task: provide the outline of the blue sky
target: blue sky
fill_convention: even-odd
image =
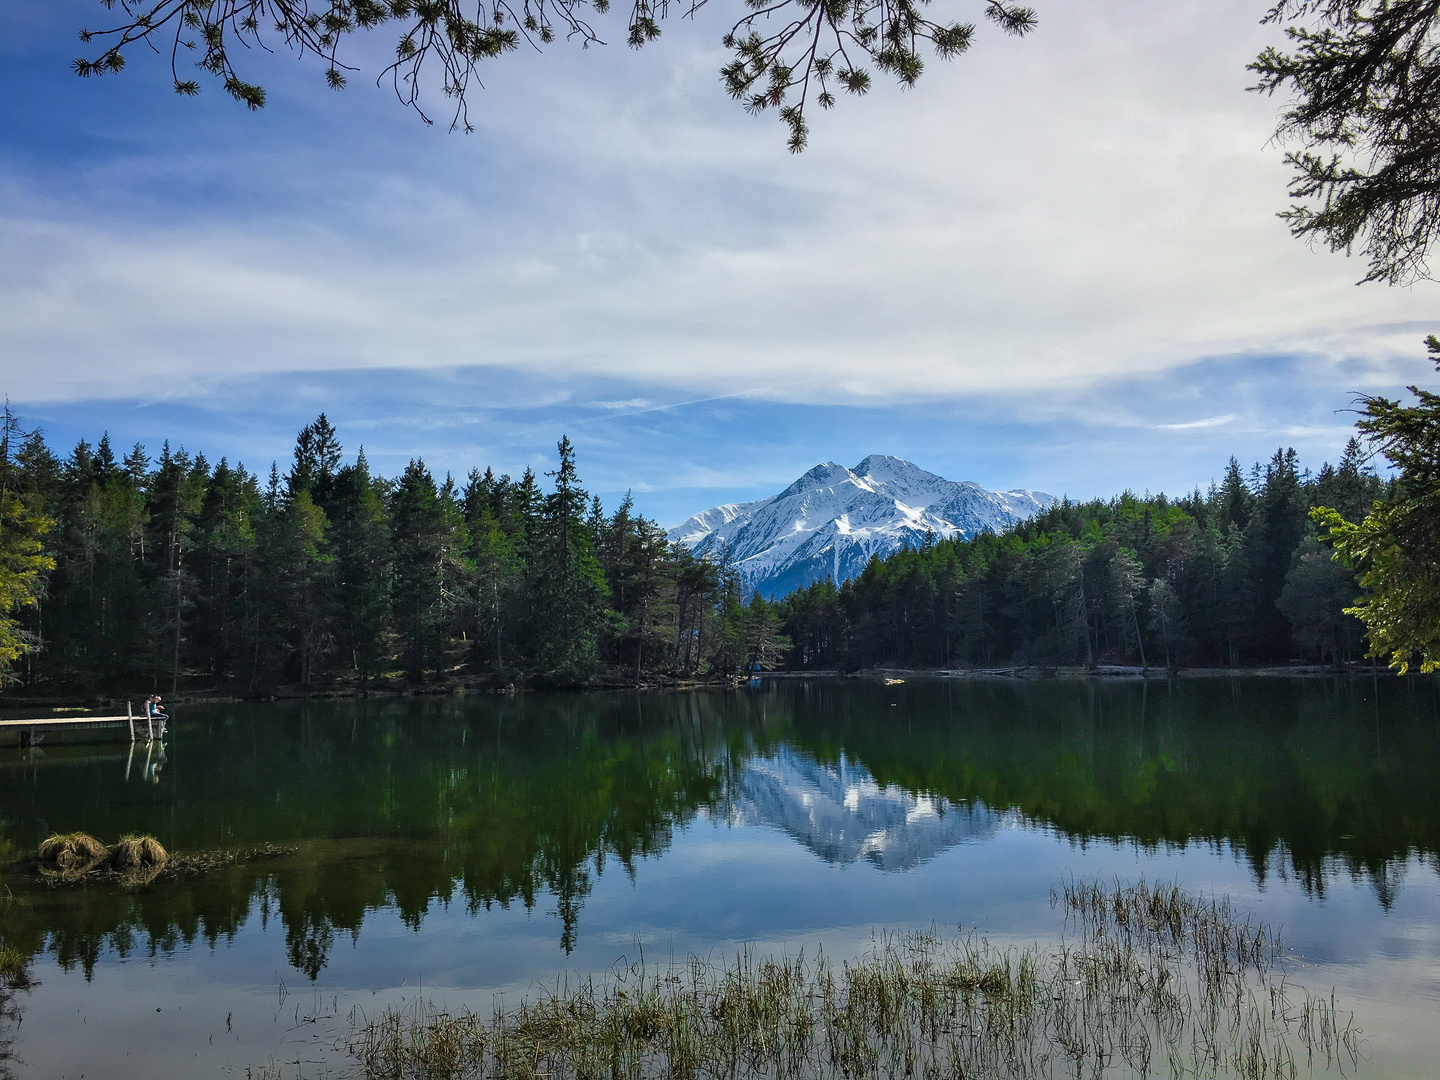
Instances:
[[[618,46],[516,54],[495,63],[473,108],[474,135],[426,127],[363,76],[333,94],[313,66],[259,53],[247,59],[270,104],[250,114],[203,79],[199,99],[171,95],[165,63],[136,49],[124,74],[83,82],[69,73],[77,27],[104,21],[98,0],[0,4],[0,392],[62,447],[109,430],[117,443],[172,441],[261,469],[287,456],[296,430],[322,409],[377,467],[393,472],[417,454],[439,470],[547,468],[562,432],[576,440],[583,477],[610,502],[632,487],[640,508],[668,525],[705,506],[772,493],[816,462],[892,452],[952,478],[1087,497],[1125,489],[1180,491],[1217,477],[1232,452],[1247,462],[1293,444],[1311,466],[1340,453],[1354,392],[1396,392],[1431,375],[1419,339],[1435,328],[1439,285],[1355,287],[1361,263],[1293,242],[1273,214],[1285,204],[1283,150],[1268,141],[1278,103],[1246,94],[1244,64],[1268,38],[1253,4],[1220,0],[1154,6],[1119,0],[1040,5],[1041,29],[1022,42],[982,31],[971,54],[930,68],[913,92],[884,85],[816,120],[809,151],[791,157],[774,118],[745,116],[718,88],[724,9],[711,4],[638,54]],[[355,43],[372,70],[387,40]],[[955,17],[976,16],[979,4],[949,0]]]

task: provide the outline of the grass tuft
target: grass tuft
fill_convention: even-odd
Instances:
[[[152,835],[126,835],[110,851],[115,868],[123,870],[157,867],[164,867],[169,861],[169,856],[166,850]]]
[[[101,841],[85,833],[74,832],[65,834],[53,834],[39,845],[37,856],[43,870],[64,880],[73,880],[82,878],[87,874],[106,865],[111,853]]]
[[[13,988],[22,987],[28,983],[29,957],[12,946],[0,944],[0,987]]]

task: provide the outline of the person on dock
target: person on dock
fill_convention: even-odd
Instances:
[[[167,717],[163,711],[162,698],[157,694],[152,696],[145,702],[146,716],[152,719],[166,719]]]

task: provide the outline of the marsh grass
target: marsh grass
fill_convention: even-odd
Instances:
[[[39,845],[37,856],[43,871],[67,880],[81,878],[93,870],[104,866],[110,858],[110,851],[101,841],[87,834],[72,831],[72,833],[51,835]]]
[[[16,988],[26,986],[29,980],[29,956],[12,946],[0,944],[0,988]]]
[[[747,950],[722,963],[698,958],[660,969],[639,963],[606,978],[559,982],[489,1016],[444,1010],[421,998],[371,1019],[353,1013],[349,1049],[372,1080],[455,1080],[476,1077],[528,1080],[696,1080],[750,1078],[903,1078],[1165,1076],[1287,1078],[1320,1062],[1349,1068],[1359,1060],[1359,1031],[1331,998],[1317,998],[1272,976],[1280,960],[1280,941],[1268,928],[1237,917],[1228,904],[1142,883],[1134,887],[1070,884],[1051,898],[1065,914],[1066,934],[1057,945],[1002,949],[977,936],[927,932],[879,935],[858,959],[836,964],[823,955],[769,958]]]
[[[129,834],[109,848],[86,833],[52,835],[40,844],[33,867],[44,881],[52,885],[72,885],[96,883],[113,883],[132,888],[146,885],[163,877],[189,877],[257,860],[275,858],[293,853],[297,849],[267,844],[246,849],[206,851],[172,855],[154,836]]]
[[[168,852],[152,835],[125,835],[110,851],[112,862],[117,869],[135,869],[151,867],[162,867],[169,862]]]

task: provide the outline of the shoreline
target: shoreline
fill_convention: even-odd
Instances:
[[[873,667],[851,672],[834,669],[762,672],[758,677],[761,681],[835,680],[881,682],[975,680],[1039,681],[1056,680],[1113,682],[1269,678],[1303,679],[1431,677],[1415,671],[1402,676],[1391,669],[1352,664],[1342,668],[1317,665],[1271,665],[1251,667],[1193,667],[1170,673],[1163,668],[1100,664],[1094,667],[1021,665],[974,668],[924,668]],[[551,692],[600,693],[733,689],[747,685],[748,677],[706,678],[647,681],[643,683],[600,683],[584,687],[555,688],[531,685],[483,686],[463,683],[400,687],[273,687],[257,693],[227,693],[217,688],[178,692],[164,697],[167,704],[217,704],[251,702],[307,702],[311,701],[514,695]],[[125,705],[125,694],[62,691],[52,694],[0,694],[0,713],[25,707],[78,712]],[[144,700],[138,693],[127,700]]]
[[[834,669],[805,671],[764,672],[762,679],[788,680],[815,678],[887,680],[970,680],[993,679],[1040,681],[1052,679],[1110,681],[1133,680],[1158,681],[1227,678],[1402,678],[1390,668],[1375,668],[1351,664],[1343,668],[1318,665],[1270,665],[1250,667],[1193,667],[1171,672],[1160,666],[1099,665],[1088,668],[1082,665],[1057,666],[1023,665],[976,668],[905,668],[875,667],[849,673]],[[1402,677],[1422,674],[1413,671]]]

